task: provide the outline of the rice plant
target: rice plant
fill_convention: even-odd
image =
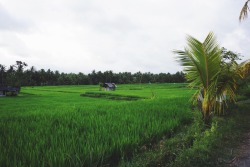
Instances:
[[[142,147],[150,148],[151,145],[165,137],[171,136],[177,128],[189,121],[191,117],[188,99],[190,98],[192,91],[178,84],[154,84],[148,85],[122,85],[118,87],[117,91],[111,93],[115,97],[123,95],[125,97],[142,97],[137,101],[115,100],[104,98],[93,98],[78,95],[87,92],[98,92],[98,87],[92,86],[84,86],[28,87],[22,88],[21,94],[16,97],[6,97],[0,99],[0,166],[103,166],[117,166],[121,160],[128,160],[134,155],[141,151]],[[152,87],[154,89],[156,98],[150,99]]]

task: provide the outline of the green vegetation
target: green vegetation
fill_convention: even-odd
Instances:
[[[100,98],[104,98],[114,100],[128,100],[128,101],[132,100],[147,99],[139,96],[137,96],[121,95],[108,93],[92,92],[86,92],[83,94],[80,95],[83,96],[87,97]]]
[[[185,67],[184,71],[187,72],[186,77],[189,82],[191,87],[198,87],[199,89],[195,94],[195,102],[200,95],[201,106],[205,123],[209,122],[212,109],[216,106],[216,98],[223,96],[224,90],[217,92],[216,90],[219,82],[221,69],[221,51],[217,43],[213,33],[209,33],[203,43],[191,36],[187,36],[187,43],[188,47],[183,51],[175,51],[175,53],[179,54],[179,61],[181,65]]]
[[[211,114],[219,114],[224,113],[224,109],[227,105],[227,102],[236,102],[236,92],[242,85],[238,83],[243,83],[247,78],[249,76],[250,62],[246,61],[238,65],[235,59],[238,56],[231,52],[227,52],[220,48],[213,33],[211,31],[207,36],[203,43],[191,36],[187,37],[187,46],[184,51],[178,50],[174,52],[179,54],[178,60],[184,68],[184,70],[186,73],[186,78],[188,82],[190,82],[189,86],[198,88],[197,92],[194,95],[193,101],[199,101],[203,115],[203,117],[205,124],[209,124],[211,119]],[[231,61],[227,62],[222,58],[229,56],[233,59]]]
[[[193,123],[188,125],[183,126],[177,130],[171,138],[164,138],[159,142],[150,148],[145,148],[144,152],[135,156],[131,161],[122,163],[119,167],[148,167],[157,166],[180,167],[194,167],[207,166],[205,167],[227,166],[234,160],[238,153],[236,148],[242,143],[244,133],[249,133],[250,111],[249,113],[250,101],[247,95],[250,89],[246,89],[241,92],[241,96],[237,99],[240,100],[234,106],[230,106],[230,110],[227,109],[227,114],[222,117],[214,116],[210,128],[207,128],[202,121],[198,112],[194,112]]]
[[[143,151],[144,145],[149,148],[163,138],[167,138],[173,135],[176,130],[192,121],[192,114],[189,99],[193,91],[185,87],[185,84],[142,84],[138,85],[118,85],[117,91],[107,94],[117,97],[141,97],[142,99],[134,101],[120,100],[113,100],[105,98],[92,98],[84,96],[80,96],[80,94],[100,94],[98,86],[57,86],[35,87],[23,87],[20,94],[16,97],[9,97],[1,98],[0,103],[0,166],[102,166],[114,166],[118,165],[120,161],[127,161],[133,156]]]
[[[212,121],[211,116],[217,113],[225,114],[224,110],[226,103],[225,95],[227,94],[231,101],[235,102],[237,88],[245,83],[238,78],[249,77],[250,61],[238,65],[234,59],[238,57],[234,53],[221,50],[218,45],[212,33],[210,33],[203,43],[190,36],[187,38],[188,46],[184,51],[175,51],[180,55],[179,60],[185,68],[186,75],[191,87],[199,89],[195,93],[184,84],[140,84],[143,83],[185,82],[184,73],[178,72],[172,75],[163,73],[155,74],[138,72],[134,74],[127,72],[115,74],[111,71],[102,72],[93,70],[91,74],[66,74],[43,69],[36,71],[34,67],[25,70],[27,63],[18,61],[8,69],[0,63],[0,86],[17,86],[26,85],[30,86],[43,85],[69,85],[96,84],[100,82],[133,83],[141,83],[137,85],[121,85],[116,92],[100,92],[96,86],[57,86],[35,87],[24,87],[18,97],[1,97],[0,106],[0,166],[118,166],[122,167],[137,166],[168,166],[172,167],[207,166],[219,166],[231,161],[233,155],[230,151],[245,130],[249,130],[250,113],[249,90],[244,90],[239,97],[242,101],[227,110],[226,116],[222,117],[214,116]],[[195,102],[200,97],[200,102],[203,118],[206,124],[201,121],[199,112],[192,112],[195,108],[191,106],[189,100],[193,93]],[[246,19],[249,9],[247,0],[241,11],[239,20]],[[223,61],[223,53],[232,55],[234,60],[230,62]],[[211,121],[211,126],[205,126]]]
[[[27,86],[44,86],[67,85],[96,85],[102,83],[110,82],[118,84],[124,84],[147,83],[181,83],[185,82],[184,73],[182,72],[176,72],[175,74],[165,73],[154,74],[149,72],[143,72],[145,73],[139,72],[134,73],[128,72],[124,72],[114,73],[112,70],[103,72],[93,70],[91,73],[87,74],[80,72],[78,74],[74,73],[66,73],[57,71],[53,71],[49,69],[45,71],[44,69],[36,70],[35,66],[31,66],[28,70],[26,63],[21,61],[16,61],[16,64],[12,65],[8,68],[4,65],[0,64],[0,86],[10,86],[14,87]]]

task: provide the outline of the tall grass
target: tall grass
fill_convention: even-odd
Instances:
[[[131,89],[134,85],[125,85],[120,87],[112,94],[120,94],[145,97],[150,97],[153,88],[157,98],[134,101],[121,101],[99,98],[80,97],[80,93],[99,90],[94,86],[52,87],[46,87],[22,88],[23,94],[14,98],[0,98],[0,166],[116,166],[122,158],[124,161],[140,151],[142,146],[149,146],[153,143],[160,140],[163,136],[170,135],[174,132],[176,128],[188,122],[190,118],[190,109],[188,100],[192,92],[185,88],[179,88],[180,85],[139,85],[141,89]]]

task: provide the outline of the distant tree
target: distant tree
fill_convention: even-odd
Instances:
[[[150,72],[146,72],[148,73],[143,73],[141,79],[142,77],[141,82],[144,83],[150,83],[154,80],[153,79]]]
[[[137,83],[142,83],[142,80],[143,76],[141,72],[140,71],[134,74],[134,81],[132,82]]]
[[[227,48],[222,47],[222,61],[223,63],[227,63],[231,64],[233,63],[237,63],[238,60],[241,60],[241,56],[242,58],[241,54],[225,49]]]
[[[99,70],[96,74],[96,79],[93,80],[98,80],[98,82],[108,82],[106,81],[105,80],[105,72],[103,73],[100,71]]]
[[[131,72],[123,72],[122,75],[123,83],[128,83],[126,84],[131,83],[133,82],[133,74],[132,76]]]
[[[47,85],[53,85],[53,79],[54,75],[53,77],[54,72],[49,69],[44,73],[46,73],[45,76],[45,78]]]
[[[25,81],[24,73],[24,69],[29,65],[27,63],[20,61],[16,61],[16,64],[12,66],[14,66],[16,68],[15,77],[16,80],[14,85],[19,87],[22,86]]]
[[[22,82],[23,83],[25,78],[24,77],[24,68],[28,65],[24,62],[20,61],[16,61],[16,64],[10,66],[6,73],[6,84],[10,86],[15,86],[19,87],[22,86]]]
[[[157,76],[157,82],[162,83],[166,82],[165,81],[166,76],[165,78],[165,76],[168,74],[163,73],[159,73]]]
[[[77,74],[73,73],[61,73],[58,71],[53,71],[49,69],[47,70],[43,69],[37,70],[33,65],[30,69],[25,69],[28,65],[24,62],[20,61],[16,61],[16,64],[12,65],[8,68],[5,66],[0,64],[0,84],[16,86],[28,86],[51,85],[67,85],[92,84],[96,85],[100,82],[104,83],[107,82],[111,82],[120,84],[139,83],[157,83],[155,82],[163,83],[168,82],[166,83],[175,82],[183,82],[183,72],[178,72],[174,74],[167,73],[154,74],[149,72],[143,73],[139,71],[133,74],[130,72],[123,72],[115,73],[111,70],[103,72],[99,71],[97,72],[94,70],[89,74],[86,75],[81,72]]]
[[[173,82],[177,83],[181,83],[185,82],[185,76],[183,72],[178,72],[180,71],[176,72],[176,73],[172,75],[172,78]]]
[[[240,74],[240,68],[242,68],[244,66],[243,63],[239,64],[238,63],[237,61],[242,60],[241,57],[244,57],[240,54],[226,49],[227,48],[222,47],[222,59],[221,64],[223,67],[224,73],[225,71],[225,76],[228,75],[228,77],[232,75],[232,74],[238,75],[237,84],[238,89],[242,88],[246,86],[247,86],[247,82],[246,77]],[[236,74],[235,73],[235,71],[238,71],[238,73]]]
[[[14,65],[17,69],[17,73],[18,72],[22,73],[24,69],[24,68],[28,66],[29,65],[24,62],[20,61],[16,61],[16,64]]]
[[[88,83],[88,77],[82,73],[80,73],[82,72],[78,73],[77,79],[78,77],[78,83],[81,85],[87,85]]]
[[[42,85],[47,85],[46,75],[46,71],[44,69],[40,69],[38,72],[39,80],[39,85],[44,86]]]
[[[103,74],[103,75],[105,79],[104,81],[103,79],[103,82],[107,82],[111,83],[112,82],[116,82],[112,79],[114,79],[114,75],[112,70],[108,70],[110,71],[105,71]]]
[[[54,73],[54,79],[53,77],[54,81],[55,86],[56,85],[60,85],[59,80],[61,74],[60,73],[57,69]]]
[[[26,70],[25,72],[26,78],[25,76],[27,83],[26,81],[24,85],[29,86],[35,86],[36,84],[35,74],[36,70],[34,66],[31,66],[31,68]]]
[[[2,85],[4,85],[5,78],[6,76],[5,77],[6,70],[6,66],[0,64],[0,76],[1,76],[0,80],[1,78],[0,83]]]
[[[97,75],[95,70],[94,70],[89,74],[88,75],[89,84],[94,85],[98,84],[99,82],[97,79]]]

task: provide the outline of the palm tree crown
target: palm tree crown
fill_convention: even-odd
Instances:
[[[235,101],[236,79],[239,76],[234,72],[237,65],[233,65],[229,68],[225,68],[226,66],[222,65],[222,51],[218,44],[214,35],[211,31],[203,42],[201,42],[191,36],[187,36],[187,46],[184,51],[178,50],[173,52],[178,54],[178,60],[183,67],[184,65],[184,71],[186,74],[186,78],[190,83],[190,87],[199,87],[198,91],[194,95],[196,101],[198,97],[202,96],[202,102],[201,102],[203,117],[205,122],[209,121],[211,113],[220,111],[224,106],[225,95],[227,94],[231,100]]]

